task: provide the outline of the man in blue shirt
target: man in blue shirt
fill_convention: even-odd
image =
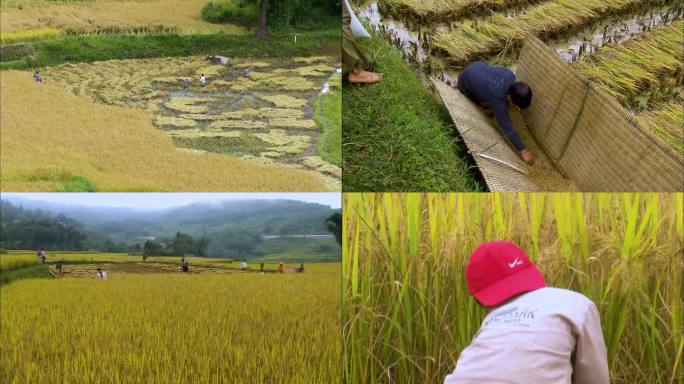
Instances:
[[[520,108],[526,108],[530,105],[532,98],[532,92],[527,84],[515,81],[515,74],[507,68],[496,66],[491,66],[483,62],[474,62],[459,74],[457,87],[461,93],[480,106],[491,108],[492,113],[498,123],[500,128],[519,152],[523,160],[531,166],[534,162],[533,157],[514,128],[509,113],[509,103],[513,103]]]

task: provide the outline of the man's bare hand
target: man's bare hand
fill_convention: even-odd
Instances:
[[[520,153],[523,160],[526,163],[531,166],[534,165],[534,158],[531,152],[527,149],[523,149]]]

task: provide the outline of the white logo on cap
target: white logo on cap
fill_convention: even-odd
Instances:
[[[516,258],[516,259],[509,263],[508,264],[511,269],[518,265],[522,265],[523,263],[524,262],[517,257]]]

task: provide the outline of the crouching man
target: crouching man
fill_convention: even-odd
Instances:
[[[462,94],[478,105],[487,108],[491,108],[491,112],[498,123],[500,130],[504,133],[520,154],[521,158],[531,166],[534,162],[533,155],[526,147],[513,125],[509,113],[509,104],[511,103],[523,109],[528,108],[532,100],[532,91],[528,85],[522,82],[516,82],[515,74],[507,68],[489,65],[483,62],[474,62],[459,74],[457,87]]]
[[[581,294],[570,290],[546,287],[543,276],[522,250],[515,245],[504,240],[481,244],[470,257],[465,274],[469,291],[479,303],[490,311],[469,346],[461,352],[454,371],[444,379],[444,384],[609,384],[607,355],[597,309],[593,302]]]

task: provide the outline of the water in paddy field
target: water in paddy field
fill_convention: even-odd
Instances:
[[[627,16],[622,18],[613,17],[602,21],[596,25],[589,26],[570,37],[563,37],[546,42],[549,46],[555,50],[558,55],[566,61],[574,61],[583,55],[593,53],[599,48],[608,44],[619,44],[638,36],[658,26],[670,24],[674,21],[684,19],[684,6],[680,5],[671,5],[644,11],[640,14]]]
[[[457,70],[449,65],[446,59],[432,49],[430,35],[434,33],[448,31],[458,28],[465,18],[454,22],[439,21],[428,25],[422,25],[406,20],[399,20],[384,12],[377,2],[369,2],[364,5],[357,15],[368,24],[368,25],[401,51],[406,61],[414,65],[424,74],[434,76],[448,84],[455,84]],[[593,53],[599,48],[607,44],[620,43],[639,36],[655,27],[671,24],[674,20],[684,20],[684,5],[680,2],[671,4],[620,16],[610,16],[579,31],[575,30],[546,42],[565,61],[574,61],[583,55]],[[524,12],[526,8],[506,10],[506,16],[511,19]]]

